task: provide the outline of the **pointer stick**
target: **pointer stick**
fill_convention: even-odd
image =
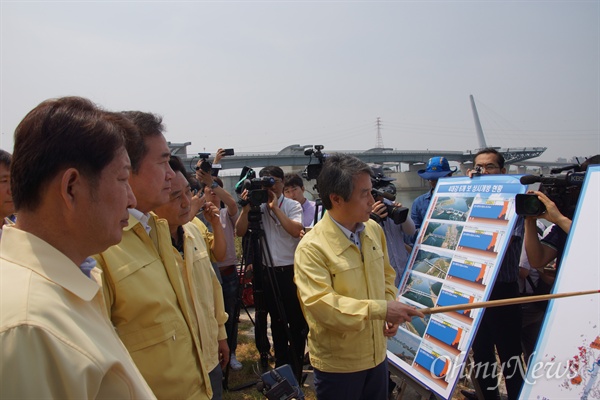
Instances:
[[[433,314],[453,311],[502,306],[508,305],[529,303],[559,298],[595,294],[600,293],[600,290],[589,290],[591,291],[586,291],[562,293],[541,295],[520,297],[516,298],[504,299],[480,302],[437,307],[421,309],[420,311],[424,314]]]

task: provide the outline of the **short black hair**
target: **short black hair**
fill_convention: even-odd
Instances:
[[[484,154],[495,154],[500,169],[503,169],[505,165],[505,160],[502,154],[497,151],[496,149],[488,147],[480,150],[476,153],[473,159],[473,163],[479,155]]]
[[[127,120],[112,113],[106,112],[89,100],[81,97],[64,97],[44,101],[28,113],[16,128],[14,138],[14,150],[11,166],[11,188],[15,209],[34,211],[40,204],[45,187],[63,168],[75,168],[95,185],[103,170],[114,158],[118,150],[124,146],[126,133],[135,129]]]
[[[342,197],[345,201],[349,200],[354,189],[354,177],[366,172],[372,178],[372,170],[368,165],[356,157],[345,154],[332,154],[325,161],[317,179],[317,188],[325,209],[330,210],[333,206],[329,195],[336,194]]]
[[[261,177],[265,176],[269,176],[281,179],[283,181],[284,177],[284,173],[282,169],[280,167],[276,166],[266,166],[260,170],[259,175]]]
[[[165,128],[162,122],[162,117],[156,114],[138,111],[124,111],[120,113],[131,121],[136,128],[136,131],[129,132],[126,136],[126,147],[132,167],[132,173],[138,174],[142,161],[148,150],[146,143],[146,138],[161,135],[163,134]]]
[[[4,150],[0,149],[0,164],[6,166],[4,167],[10,168],[10,166],[12,158],[11,154]]]
[[[169,161],[169,165],[174,172],[177,173],[177,172],[181,172],[184,177],[189,181],[189,174],[182,161],[178,156],[172,155],[171,156]]]
[[[300,175],[295,173],[287,173],[289,174],[285,174],[284,183],[284,187],[292,187],[296,186],[301,188],[304,187],[304,183]]]

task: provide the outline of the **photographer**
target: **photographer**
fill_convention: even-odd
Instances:
[[[517,304],[486,309],[474,339],[472,348],[475,364],[480,372],[483,365],[500,369],[501,364],[506,367],[502,370],[509,400],[517,399],[523,382],[523,377],[517,370],[517,366],[514,360],[518,360],[522,355],[521,340],[521,307]],[[520,258],[523,245],[523,220],[520,216],[516,222],[510,237],[497,277],[490,294],[490,300],[515,298],[520,296],[518,284]],[[487,175],[506,174],[505,160],[502,154],[493,148],[486,148],[479,151],[475,156],[473,162],[474,168],[467,171],[469,178],[482,174]],[[498,384],[498,379],[490,374],[482,373],[476,377],[479,386],[484,393],[486,399],[499,397]],[[474,392],[463,390],[462,394],[469,399],[477,397]],[[497,364],[496,351],[501,362]]]
[[[556,258],[557,269],[559,268],[568,234],[571,228],[572,220],[579,194],[577,191],[575,197],[570,197],[568,201],[561,201],[563,204],[560,210],[557,204],[541,191],[531,191],[527,193],[535,194],[545,207],[546,211],[540,215],[527,217],[525,219],[525,249],[531,266],[539,270],[544,268],[549,262]],[[549,233],[540,240],[536,233],[536,219],[542,218],[554,224]],[[600,154],[589,158],[578,167],[581,172],[585,172],[589,165],[600,163]],[[544,189],[544,184],[541,185],[540,190]]]
[[[202,179],[198,172],[202,171],[202,167],[203,163],[207,163],[207,171],[213,176],[217,176],[222,167],[220,161],[224,156],[228,155],[226,149],[219,148],[216,153],[215,157],[212,163],[207,162],[206,157],[207,159],[210,153],[199,153],[201,158],[196,165],[196,177],[200,182]],[[210,171],[208,171],[208,166],[210,166]],[[230,155],[234,153],[231,151]]]
[[[555,203],[540,191],[529,191],[528,193],[537,195],[539,200],[546,206],[546,213],[536,217],[532,216],[525,218],[525,248],[530,265],[541,273],[541,280],[545,275],[543,269],[549,262],[556,258],[558,267],[562,258],[562,254],[566,243],[567,236],[570,230],[572,221],[561,213],[558,209]],[[537,235],[536,222],[538,218],[542,218],[554,224],[551,228],[550,232],[540,240]]]
[[[274,181],[273,187],[262,187],[268,191],[268,203],[260,205],[261,219],[266,241],[272,257],[273,265],[264,264],[273,273],[265,273],[264,288],[266,309],[271,318],[271,329],[276,363],[276,367],[290,363],[296,376],[301,376],[306,337],[308,329],[298,301],[296,285],[294,283],[294,253],[299,242],[300,236],[303,231],[302,220],[302,209],[299,203],[283,196],[284,178],[283,170],[276,166],[266,166],[259,172],[260,177],[272,177]],[[251,206],[249,203],[243,206],[235,227],[237,236],[244,236],[248,230]],[[277,306],[278,301],[282,303],[286,321],[280,316]],[[291,335],[289,346],[293,346],[293,350],[289,348],[285,324],[287,321]],[[250,194],[245,188],[240,197],[244,201],[248,201]],[[272,286],[269,276],[274,276],[276,287]],[[269,262],[268,257],[263,257],[264,261]],[[278,291],[280,299],[275,296]],[[291,358],[294,353],[295,359]]]
[[[377,222],[382,226],[388,245],[390,263],[396,272],[395,285],[398,285],[406,267],[409,255],[409,248],[404,244],[404,236],[412,236],[415,232],[415,225],[409,214],[404,222],[397,224],[388,217],[388,206],[401,207],[401,203],[395,203],[385,198],[381,195],[374,193],[374,198],[375,202],[372,207],[372,213],[371,218]],[[395,193],[395,188],[391,182],[395,180],[394,178],[385,177],[381,166],[376,165],[372,165],[371,168],[374,178],[372,179],[373,187],[382,189],[391,188]]]

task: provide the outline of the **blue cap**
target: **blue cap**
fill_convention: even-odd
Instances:
[[[445,177],[457,171],[457,166],[452,171],[446,158],[437,156],[430,158],[427,164],[426,169],[422,169],[417,172],[420,177],[427,180],[435,180],[440,178]]]

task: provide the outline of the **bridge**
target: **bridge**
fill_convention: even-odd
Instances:
[[[400,191],[427,190],[430,185],[418,176],[417,170],[422,169],[431,157],[442,156],[448,160],[459,165],[460,173],[465,174],[472,163],[475,154],[481,149],[489,147],[486,142],[474,101],[473,96],[470,96],[478,143],[478,147],[473,149],[464,151],[430,150],[400,151],[389,148],[377,147],[362,151],[358,150],[340,150],[324,149],[323,154],[343,153],[352,155],[367,163],[385,165],[388,175],[396,179],[395,185]],[[309,164],[318,164],[319,160],[314,157],[310,157],[305,154],[306,149],[316,149],[314,144],[292,144],[277,152],[245,153],[239,153],[233,156],[224,157],[221,161],[223,171],[222,176],[227,190],[232,191],[238,178],[233,176],[235,172],[245,166],[256,168],[272,165],[280,166],[287,172],[300,172]],[[511,165],[516,166],[518,174],[525,174],[527,167],[538,167],[542,173],[548,174],[551,167],[561,167],[569,164],[558,162],[529,161],[544,153],[547,147],[520,147],[508,148],[492,147],[504,156],[508,170]],[[190,172],[194,172],[196,163],[199,159],[198,154],[189,154],[186,149],[192,142],[178,143],[169,143],[171,153],[180,157]],[[308,189],[313,185],[304,185]]]
[[[479,149],[464,151],[430,150],[401,151],[385,148],[373,148],[365,151],[349,150],[327,150],[323,153],[343,153],[353,155],[367,163],[382,164],[398,164],[403,163],[411,165],[427,163],[430,158],[436,156],[444,156],[449,160],[463,165],[472,163],[474,155]],[[308,148],[314,149],[313,145],[292,144],[277,152],[251,153],[245,153],[224,157],[221,161],[222,169],[239,169],[245,166],[254,168],[269,165],[273,165],[293,167],[303,167],[307,165],[310,159],[304,152]],[[528,148],[496,148],[505,158],[507,164],[518,164],[523,161],[538,157],[545,151],[547,147],[530,147]],[[187,154],[187,148],[192,142],[180,143],[168,143],[173,155],[179,156],[183,161],[185,165],[192,169],[198,159],[198,155]],[[319,162],[312,157],[312,163]]]
[[[473,150],[461,151],[433,150],[401,151],[380,147],[373,148],[365,151],[347,150],[327,150],[328,153],[344,153],[353,155],[367,163],[380,164],[397,164],[420,165],[425,163],[433,156],[443,156],[448,160],[460,164],[462,171],[467,170],[463,165],[472,163],[474,155],[481,149],[488,147],[483,131],[473,96],[469,95],[475,126],[479,148]],[[261,167],[269,165],[288,166],[295,170],[307,165],[310,159],[305,154],[305,149],[315,149],[312,144],[304,145],[292,144],[278,152],[268,153],[255,153],[239,154],[221,159],[222,169],[240,169],[245,166],[252,167]],[[494,147],[504,156],[507,165],[516,164],[538,157],[545,151],[547,147],[502,148]],[[187,152],[187,147],[191,142],[169,144],[173,155],[180,156],[191,171],[198,156],[190,156]],[[319,163],[313,157],[313,163]]]

